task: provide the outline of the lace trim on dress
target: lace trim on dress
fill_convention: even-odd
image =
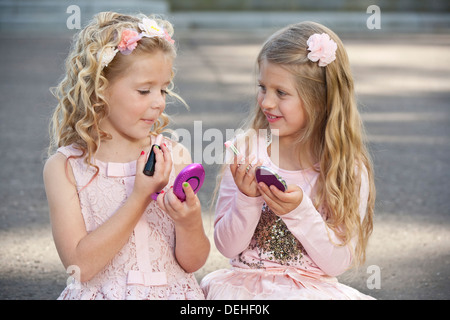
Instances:
[[[204,299],[203,294],[193,274],[186,273],[177,262],[174,251],[175,243],[175,230],[173,220],[152,201],[143,214],[138,224],[125,245],[116,255],[92,280],[82,283],[75,281],[62,292],[59,299]],[[90,181],[96,170],[85,163],[84,158],[68,158],[75,177],[79,196],[81,209],[87,231],[92,232],[110,218],[124,203],[133,189],[136,171],[136,161],[125,163],[105,163],[96,161],[100,171],[94,180]],[[68,157],[79,155],[80,151],[72,146],[67,146],[57,150]],[[173,183],[175,178],[175,170],[172,166],[169,182],[165,188],[166,192]],[[172,143],[166,139],[165,143],[172,153]]]

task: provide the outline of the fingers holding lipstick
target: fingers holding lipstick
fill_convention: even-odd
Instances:
[[[156,164],[155,173],[158,172],[158,174],[162,174],[164,176],[169,176],[172,169],[172,159],[170,151],[167,146],[163,143],[155,150],[156,160]]]
[[[152,146],[147,157],[141,153],[137,163],[134,190],[141,195],[145,195],[150,198],[152,194],[160,191],[166,186],[169,181],[171,171],[173,167],[171,153],[167,146],[163,143],[161,138],[159,138],[160,145],[155,142]]]
[[[249,159],[244,159],[242,155],[240,155],[234,158],[234,163],[230,165],[230,170],[233,176],[235,182],[240,191],[248,196],[252,196],[254,197],[260,195],[257,185],[255,177],[255,171],[257,166],[262,165],[262,161],[260,159],[256,164],[252,164],[256,158],[253,154]]]

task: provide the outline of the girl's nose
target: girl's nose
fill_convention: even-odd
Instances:
[[[161,93],[158,93],[155,98],[152,102],[152,103],[151,107],[153,108],[164,109],[165,107],[166,99],[165,94]]]
[[[262,100],[261,105],[264,109],[272,109],[276,107],[276,105],[275,101],[269,94],[265,94]]]

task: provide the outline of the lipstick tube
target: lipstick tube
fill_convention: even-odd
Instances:
[[[156,158],[154,149],[156,148],[160,149],[160,144],[162,140],[163,136],[162,135],[158,135],[156,139],[154,144],[153,144],[146,164],[144,168],[143,173],[148,176],[153,176],[155,169],[156,162]]]
[[[232,142],[228,141],[223,144],[227,147],[225,148],[227,148],[231,149],[236,156],[240,154],[240,153],[237,148],[236,148]]]

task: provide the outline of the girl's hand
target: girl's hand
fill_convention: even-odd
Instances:
[[[303,197],[303,190],[296,185],[289,185],[286,191],[284,192],[273,186],[268,187],[265,183],[261,182],[258,185],[258,189],[259,189],[267,205],[276,215],[280,216],[286,214],[290,212],[299,206],[302,201]]]
[[[183,189],[186,195],[186,200],[182,203],[175,195],[172,188],[166,193],[159,194],[157,198],[157,205],[169,215],[173,219],[175,226],[175,257],[182,268],[189,273],[194,272],[203,266],[207,259],[210,248],[210,243],[204,231],[201,213],[201,204],[197,196],[192,189],[189,183],[185,182],[183,185]]]
[[[255,177],[255,173],[256,167],[262,165],[262,161],[260,159],[255,165],[251,165],[251,162],[254,160],[255,156],[253,155],[242,163],[243,156],[239,155],[234,157],[234,163],[230,165],[230,170],[234,179],[235,183],[240,191],[246,195],[250,197],[256,197],[262,195],[258,189],[258,185]]]
[[[186,195],[186,200],[182,203],[174,193],[171,187],[167,193],[162,192],[157,196],[157,205],[163,210],[168,213],[170,217],[174,220],[175,224],[186,229],[190,229],[198,226],[198,224],[202,224],[201,209],[201,204],[197,196],[192,189],[189,183],[185,182],[183,185],[183,189]]]
[[[142,152],[137,161],[135,182],[133,192],[136,195],[147,200],[150,199],[150,195],[163,189],[169,181],[170,175],[172,168],[172,160],[170,152],[164,144],[161,144],[160,148],[154,148],[156,160],[155,171],[153,176],[148,176],[143,173],[144,168],[148,157]]]

